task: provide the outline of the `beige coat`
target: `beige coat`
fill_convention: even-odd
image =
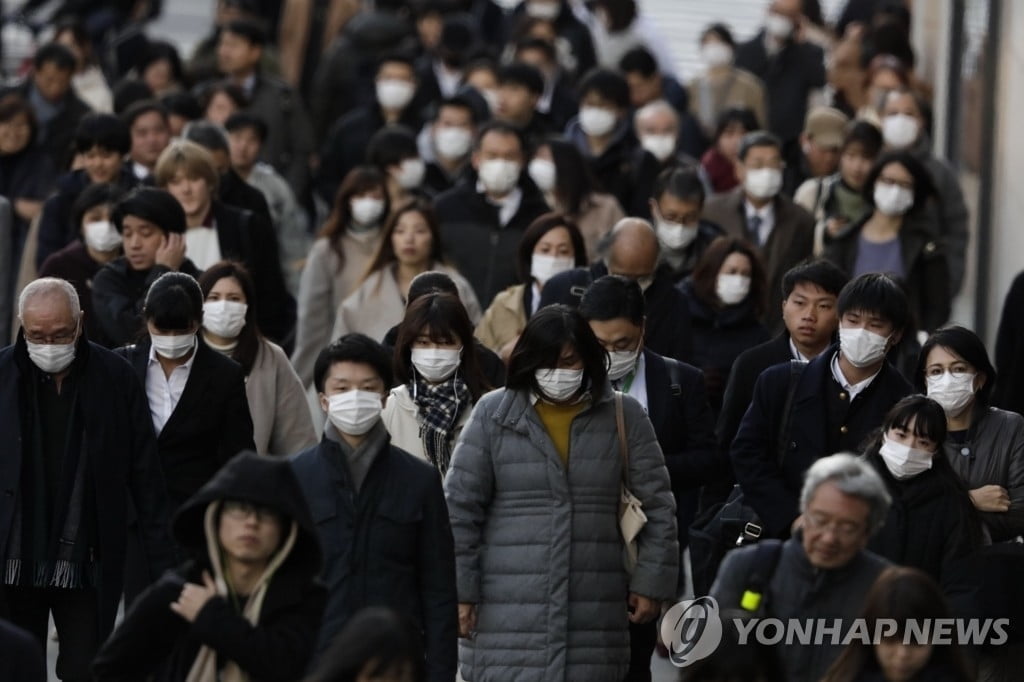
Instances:
[[[264,339],[257,354],[254,365],[246,380],[246,393],[254,428],[254,440],[258,454],[291,455],[316,444],[317,436],[306,401],[304,388],[283,350],[275,344]]]
[[[475,336],[487,347],[497,353],[510,341],[518,336],[526,326],[527,319],[523,297],[525,285],[519,284],[508,288],[497,294],[475,330]]]
[[[766,101],[764,85],[758,77],[742,69],[732,68],[729,75],[722,79],[716,79],[714,85],[709,81],[707,75],[698,76],[691,81],[689,92],[690,112],[701,125],[706,135],[711,138],[714,133],[718,118],[722,112],[729,108],[737,107],[748,108],[753,111],[762,127],[767,125]],[[718,91],[720,85],[732,78],[727,90],[723,93]],[[710,117],[704,110],[706,97],[710,97],[708,103]]]
[[[298,314],[295,349],[291,361],[304,386],[312,384],[315,359],[321,350],[328,345],[335,312],[343,301],[356,287],[368,268],[381,240],[381,231],[377,230],[360,236],[354,236],[348,232],[343,235],[341,243],[345,258],[344,265],[326,238],[318,238],[310,249],[300,281],[298,300]]]
[[[598,259],[598,249],[600,242],[618,221],[625,217],[624,211],[615,196],[605,193],[594,192],[584,202],[580,215],[576,216],[575,220],[583,236],[586,247],[588,263]]]
[[[391,267],[386,267],[373,273],[349,296],[338,307],[334,325],[330,338],[336,339],[345,334],[355,332],[362,333],[377,341],[381,341],[390,329],[401,322],[405,313],[405,303]],[[481,309],[473,289],[469,282],[452,268],[442,265],[435,265],[434,270],[446,273],[452,278],[458,289],[460,298],[466,309],[472,324],[476,324],[481,316]]]
[[[417,406],[413,400],[406,383],[391,390],[382,413],[382,421],[391,437],[391,444],[425,461],[429,461],[420,434],[420,420]],[[468,405],[461,413],[453,431],[451,444],[453,449],[472,411],[472,405]]]

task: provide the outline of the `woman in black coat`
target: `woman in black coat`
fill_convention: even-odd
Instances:
[[[200,679],[288,681],[300,678],[313,652],[327,591],[316,580],[323,557],[307,505],[288,462],[245,452],[234,458],[180,510],[173,527],[175,539],[192,555],[188,562],[168,572],[142,594],[95,659],[93,671],[96,681],[152,679],[161,682],[182,682],[198,672]],[[237,568],[243,558],[255,577],[246,587]]]

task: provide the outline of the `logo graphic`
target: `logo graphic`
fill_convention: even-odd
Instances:
[[[711,655],[721,643],[723,629],[717,602],[713,597],[705,596],[681,602],[671,607],[665,615],[661,624],[662,640],[669,646],[669,657],[672,663],[678,667],[686,667]]]

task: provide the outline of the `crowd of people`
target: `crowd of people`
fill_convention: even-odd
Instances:
[[[1024,416],[1024,332],[1016,314],[1024,273],[1009,292],[994,354],[971,329],[950,323],[951,301],[964,283],[969,216],[955,170],[931,150],[929,89],[916,72],[909,2],[848,0],[836,25],[825,24],[818,0],[766,0],[763,29],[744,42],[719,22],[700,32],[701,74],[684,81],[671,56],[672,44],[637,0],[525,0],[507,8],[490,0],[217,0],[215,25],[189,56],[138,29],[161,2],[62,2],[17,82],[0,91],[0,590],[0,678],[41,682],[46,645],[56,646],[59,680],[216,680],[651,681],[652,657],[673,653],[658,617],[685,595],[709,595],[741,618],[897,620],[901,636],[912,618],[1010,618],[1006,641],[914,647],[895,634],[863,646],[740,644],[727,625],[721,650],[681,673],[687,680],[1012,680],[1024,662]]]

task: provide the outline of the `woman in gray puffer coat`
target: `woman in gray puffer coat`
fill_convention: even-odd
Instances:
[[[664,461],[653,430],[640,405],[628,396],[622,397],[629,456],[629,487],[642,503],[648,520],[638,538],[638,563],[631,577],[624,567],[624,548],[618,525],[618,506],[623,470],[616,424],[616,402],[606,378],[606,354],[587,324],[572,308],[551,305],[532,316],[511,355],[506,388],[487,394],[477,404],[455,448],[444,485],[456,548],[460,635],[468,638],[459,649],[462,675],[473,682],[517,680],[619,682],[627,672],[630,657],[628,622],[646,622],[658,616],[661,601],[673,598],[679,568],[674,499]]]

